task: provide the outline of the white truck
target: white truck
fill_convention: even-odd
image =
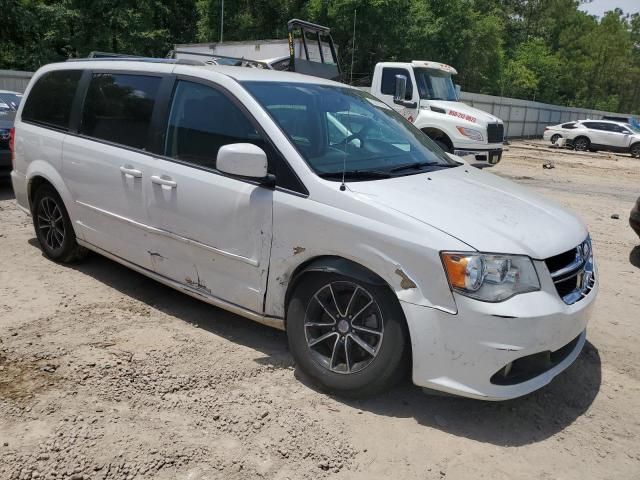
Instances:
[[[504,126],[502,120],[488,113],[465,104],[459,100],[459,87],[453,84],[452,76],[458,72],[450,65],[429,61],[414,61],[410,62],[383,62],[376,64],[370,92],[394,108],[437,143],[443,150],[462,157],[473,156],[475,160],[496,164],[501,160],[504,137]]]
[[[395,109],[438,144],[444,151],[463,157],[473,156],[474,160],[494,165],[501,160],[504,137],[504,125],[500,119],[490,114],[467,105],[459,100],[459,88],[454,85],[452,78],[458,72],[450,65],[429,61],[413,61],[409,62],[381,62],[376,65],[370,89],[365,89]],[[288,21],[288,39],[202,44],[177,44],[169,55],[174,58],[223,65],[233,65],[276,70],[286,70],[339,81],[344,80],[337,58],[337,49],[331,36],[330,28],[297,19]]]

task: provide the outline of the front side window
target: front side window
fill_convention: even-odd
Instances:
[[[421,99],[434,100],[457,101],[457,96],[456,89],[450,74],[436,70],[431,70],[423,68],[414,68],[419,94]]]
[[[131,147],[142,149],[146,147],[148,138],[151,119],[161,78],[152,76],[128,74],[95,73],[89,86],[85,100],[80,133],[84,135]]]
[[[240,109],[223,93],[210,87],[189,81],[179,81],[175,89],[169,117],[165,146],[165,155],[174,158],[204,167],[215,169],[218,150],[224,145],[236,143],[252,143],[263,149],[268,150],[261,136]]]
[[[22,120],[36,123],[64,130],[68,130],[71,109],[77,86],[82,74],[82,70],[65,70],[63,71],[54,71],[47,73],[40,77],[32,88],[26,101],[22,114]]]
[[[404,75],[407,79],[405,100],[411,100],[413,97],[413,86],[410,73],[407,69],[401,68],[384,67],[383,70],[381,84],[381,94],[395,96],[395,91],[396,75]]]
[[[272,117],[314,171],[323,178],[340,180],[343,172],[351,179],[368,179],[420,173],[426,170],[454,167],[459,165],[438,148],[430,139],[391,108],[371,95],[356,89],[322,85],[266,82],[244,82],[243,84]]]

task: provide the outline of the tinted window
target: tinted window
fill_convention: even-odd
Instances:
[[[137,75],[100,73],[93,75],[85,101],[80,133],[93,137],[136,148],[144,148],[147,143],[150,123],[158,89],[161,81],[159,77]]]
[[[396,75],[403,75],[407,78],[406,93],[405,100],[411,100],[413,96],[413,87],[410,74],[408,70],[401,68],[384,68],[383,71],[382,78],[381,93],[387,95],[395,95],[395,87]]]
[[[166,140],[165,155],[209,168],[215,168],[218,149],[224,145],[236,143],[252,143],[266,150],[265,142],[252,124],[238,107],[224,94],[212,88],[199,84],[186,81],[178,81],[174,94],[170,113]]]
[[[568,129],[572,129],[576,128],[575,126],[575,122],[570,122],[572,123],[567,123],[560,126],[563,128]]]
[[[77,86],[82,73],[81,69],[50,72],[42,76],[31,89],[22,113],[22,119],[24,120],[64,129],[68,129],[70,114]]]
[[[586,128],[598,130],[605,130],[605,128],[602,123],[596,122],[584,122],[583,124]]]

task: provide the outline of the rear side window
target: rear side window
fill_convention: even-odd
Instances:
[[[165,155],[207,168],[216,168],[217,153],[221,146],[236,143],[252,143],[266,150],[266,143],[246,116],[228,97],[219,91],[203,85],[187,81],[179,81],[176,87],[170,113],[166,140]]]
[[[62,129],[67,131],[73,101],[78,83],[82,74],[82,70],[66,70],[49,72],[40,77],[32,88],[29,94],[22,112],[22,120]]]
[[[410,74],[408,70],[401,68],[390,68],[388,67],[383,69],[381,89],[381,93],[387,95],[395,95],[395,89],[396,75],[404,75],[407,79],[405,100],[411,100],[413,96],[413,87]]]
[[[572,123],[566,123],[561,126],[563,128],[568,129],[572,129],[576,128],[575,122],[570,122]]]
[[[84,104],[80,133],[92,137],[135,148],[143,149],[147,143],[152,114],[155,104],[161,78],[152,76],[125,74],[95,73],[89,86]]]

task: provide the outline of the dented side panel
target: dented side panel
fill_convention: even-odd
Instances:
[[[425,225],[409,217],[401,217],[372,202],[366,202],[349,190],[340,192],[336,183],[335,188],[317,190],[317,198],[322,198],[322,202],[280,192],[274,193],[274,234],[266,304],[266,315],[285,316],[285,295],[292,275],[298,266],[316,257],[327,256],[343,257],[371,270],[387,282],[401,300],[421,305],[434,307],[450,312],[455,312],[455,304],[442,268],[438,250],[433,249],[430,245],[450,245],[452,249],[466,247],[461,242],[437,230],[425,228]],[[416,263],[415,258],[421,258],[421,263]]]

